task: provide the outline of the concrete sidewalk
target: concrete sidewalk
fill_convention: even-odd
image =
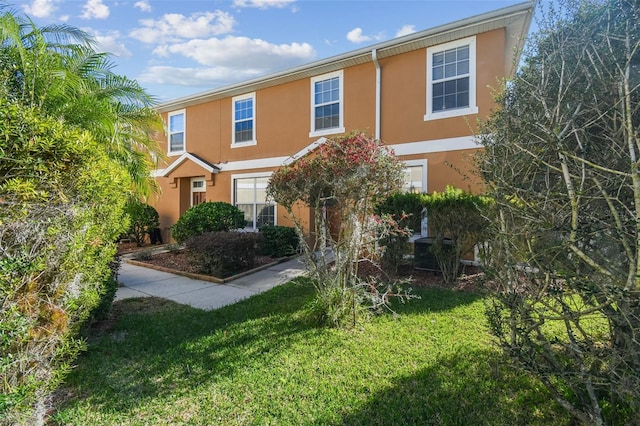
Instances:
[[[135,297],[148,297],[152,296],[168,299],[178,303],[205,310],[212,310],[234,303],[282,284],[305,273],[304,266],[298,258],[283,262],[223,284],[218,284],[180,276],[122,262],[118,275],[118,280],[121,284],[116,293],[115,301]]]

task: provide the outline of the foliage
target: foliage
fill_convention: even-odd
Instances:
[[[334,312],[328,316],[334,326],[348,319],[355,324],[358,308],[358,301],[367,299],[364,294],[370,286],[362,285],[358,277],[358,266],[361,261],[377,262],[383,248],[378,243],[382,232],[395,232],[382,218],[373,216],[374,206],[402,186],[403,165],[391,151],[379,142],[357,132],[335,139],[328,139],[313,152],[274,172],[267,188],[268,195],[285,208],[293,220],[301,241],[306,264],[317,290],[320,305]],[[313,224],[311,230],[293,206],[299,202],[310,207],[313,213]],[[310,231],[310,241],[305,238],[304,231]],[[330,224],[334,224],[336,229],[330,229]]]
[[[300,241],[295,229],[291,227],[268,225],[266,225],[259,228],[259,232],[262,237],[261,249],[262,255],[278,258],[294,255],[298,252]]]
[[[376,214],[387,214],[392,215],[397,218],[402,218],[400,226],[408,228],[414,234],[421,232],[421,227],[422,213],[424,206],[423,204],[424,194],[396,192],[382,201],[375,208]]]
[[[560,11],[550,10],[540,22],[540,32],[531,42],[525,65],[497,99],[500,107],[483,127],[485,153],[478,166],[496,203],[493,213],[492,232],[486,266],[497,291],[489,310],[491,325],[507,355],[518,366],[536,375],[563,407],[584,424],[636,424],[640,422],[640,232],[640,34],[640,11],[638,1],[609,0],[598,2],[562,2]]]
[[[150,172],[156,167],[152,158],[162,158],[163,154],[154,138],[155,133],[162,129],[162,121],[154,108],[155,100],[136,82],[112,72],[114,65],[107,54],[96,52],[94,39],[86,32],[64,24],[38,27],[28,18],[5,10],[0,5],[0,90],[10,100],[26,107],[38,108],[43,114],[64,121],[66,125],[89,131],[98,144],[111,158],[127,170],[132,180],[132,188],[140,195],[147,196],[157,188]]]
[[[549,393],[533,378],[510,367],[493,344],[483,313],[483,299],[474,293],[428,288],[415,289],[422,299],[392,306],[403,317],[395,320],[390,314],[374,317],[355,332],[351,330],[319,329],[305,321],[307,304],[316,296],[307,278],[301,278],[215,311],[204,311],[157,298],[119,300],[110,328],[102,327],[92,339],[92,350],[83,354],[61,394],[68,397],[57,405],[51,423],[63,425],[217,424],[226,426],[255,424],[310,425],[484,425],[570,426],[571,418],[549,399]]]
[[[105,294],[111,274],[109,264],[115,252],[114,240],[125,228],[123,188],[130,187],[130,180],[119,165],[105,155],[88,133],[70,129],[58,120],[41,117],[39,111],[18,106],[0,96],[0,150],[3,159],[0,163],[0,319],[0,418],[9,423],[41,424],[46,408],[46,396],[60,382],[83,343],[76,337],[80,326]]]
[[[147,204],[140,201],[136,197],[131,197],[126,206],[126,212],[129,217],[130,225],[127,234],[136,242],[137,246],[142,246],[144,243],[147,235],[159,226],[159,215],[155,208]]]
[[[236,207],[226,202],[206,202],[190,207],[179,219],[176,224],[172,225],[171,231],[173,238],[180,244],[184,243],[188,238],[208,232],[228,231],[245,227],[246,223],[243,212]]]
[[[474,194],[448,185],[444,192],[435,192],[422,196],[422,205],[426,209],[430,235],[433,239],[432,249],[442,272],[444,281],[449,284],[455,282],[459,275],[460,269],[460,262],[463,256],[473,252],[474,247],[481,242],[486,234],[488,223],[482,212],[490,205],[490,200],[486,197]]]
[[[95,52],[93,39],[85,32],[65,25],[53,25],[39,28],[31,20],[0,7],[0,213],[0,388],[0,418],[7,423],[43,424],[47,406],[46,396],[60,381],[82,345],[77,336],[80,325],[98,304],[102,303],[93,314],[107,308],[115,288],[109,265],[115,254],[114,240],[129,226],[123,211],[125,200],[132,194],[146,196],[155,188],[150,173],[154,166],[152,159],[162,155],[152,137],[162,124],[151,97],[135,82],[114,74],[108,55]]]
[[[194,236],[186,240],[185,245],[192,263],[196,266],[200,273],[212,275],[221,278],[229,277],[239,272],[253,268],[260,244],[260,235],[252,232],[231,232],[221,231],[219,232],[209,232]]]

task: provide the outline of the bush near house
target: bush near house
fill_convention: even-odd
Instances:
[[[481,241],[488,223],[481,211],[491,202],[489,198],[458,189],[448,185],[444,192],[434,192],[430,194],[396,193],[386,199],[375,208],[378,213],[390,215],[398,220],[400,226],[409,228],[414,232],[420,232],[423,210],[428,215],[429,235],[434,238],[430,249],[436,257],[446,283],[453,283],[458,278],[460,270],[460,261],[464,255],[471,253],[475,245]],[[403,259],[399,254],[407,244],[407,236],[395,235],[391,240],[387,239],[381,243],[391,247],[382,259],[391,269],[396,268]]]
[[[277,258],[293,255],[297,253],[299,248],[300,240],[295,228],[283,226],[267,225],[260,227],[259,231],[262,236],[261,253],[266,256]]]
[[[229,231],[235,229],[246,227],[246,221],[244,217],[244,213],[236,207],[226,202],[206,202],[194,206],[187,210],[186,212],[171,229],[172,237],[180,244],[184,243],[189,238],[209,232]]]
[[[444,281],[450,284],[456,281],[460,272],[460,262],[463,256],[472,252],[475,245],[481,242],[489,223],[481,211],[492,202],[489,198],[456,188],[452,186],[447,186],[444,192],[435,192],[423,195],[423,206],[426,208],[429,228],[429,235],[434,239],[431,249],[435,256],[442,272]]]
[[[218,232],[209,232],[191,237],[184,242],[192,262],[197,268],[200,273],[213,275],[220,278],[225,278],[254,267],[260,244],[261,235],[250,232],[233,232],[222,231]]]
[[[146,236],[150,234],[153,230],[159,226],[159,215],[155,208],[132,197],[128,202],[126,206],[126,212],[129,217],[130,223],[127,233],[130,237],[138,246],[142,246],[146,240]]]

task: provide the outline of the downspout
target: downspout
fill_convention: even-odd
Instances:
[[[373,47],[372,52],[372,59],[376,69],[376,82],[375,115],[375,139],[380,141],[381,133],[381,73],[381,69],[380,65],[378,61],[377,53],[377,49]]]

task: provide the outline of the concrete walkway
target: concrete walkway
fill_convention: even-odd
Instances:
[[[115,301],[135,297],[158,297],[168,299],[178,303],[205,310],[213,310],[234,303],[282,284],[305,273],[304,266],[298,258],[283,262],[223,284],[219,284],[184,277],[122,262],[118,275],[118,280],[121,284],[116,293]]]

